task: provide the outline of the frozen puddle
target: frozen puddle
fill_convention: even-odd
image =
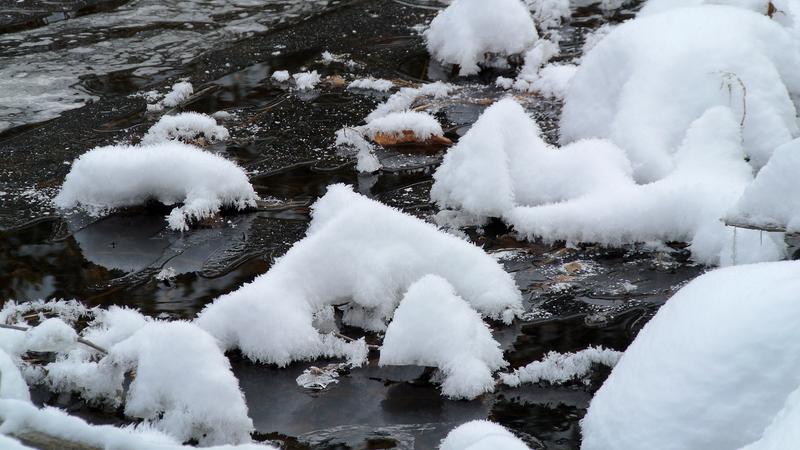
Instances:
[[[113,11],[89,15],[22,32],[0,35],[0,132],[14,127],[53,119],[66,110],[77,108],[99,97],[82,84],[82,80],[121,71],[129,72],[129,76],[144,84],[167,71],[188,62],[206,50],[231,43],[240,38],[267,30],[275,24],[305,16],[338,2],[326,0],[135,0]]]

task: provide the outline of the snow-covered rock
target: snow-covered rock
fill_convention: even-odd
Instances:
[[[170,115],[164,116],[155,124],[151,127],[142,139],[142,145],[149,145],[161,143],[174,140],[178,140],[187,143],[193,143],[202,138],[210,143],[226,140],[229,136],[229,132],[225,127],[218,125],[215,119],[207,115],[194,112],[185,112],[175,115]]]
[[[675,168],[669,175],[657,182],[641,185],[629,180],[607,188],[596,189],[589,193],[566,201],[533,207],[517,207],[506,219],[521,234],[529,237],[540,236],[550,240],[565,240],[575,242],[595,242],[608,245],[653,241],[689,241],[694,259],[707,264],[718,264],[728,233],[720,220],[752,180],[752,170],[745,160],[738,119],[728,107],[711,108],[691,125],[675,156]],[[749,261],[773,260],[782,257],[782,247],[767,239],[762,246],[758,232],[741,231],[739,238],[744,246],[748,240],[756,243],[750,255],[741,255]]]
[[[442,373],[442,393],[451,399],[472,399],[486,392],[494,392],[495,382],[492,373],[508,365],[498,344],[493,338],[490,329],[483,321],[480,315],[455,293],[453,288],[443,277],[428,275],[411,285],[394,314],[393,321],[389,324],[381,349],[379,365],[415,365],[437,367]]]
[[[429,52],[436,59],[444,63],[460,65],[460,75],[471,75],[479,72],[479,64],[485,63],[487,53],[497,56],[508,56],[526,51],[539,38],[530,12],[520,0],[494,0],[490,2],[483,0],[456,0],[435,17],[424,34]]]
[[[786,227],[788,231],[800,231],[800,176],[800,139],[790,142],[776,149],[770,161],[760,170],[753,183],[747,188],[729,216],[735,222],[742,222],[759,225],[774,225]]]
[[[323,355],[344,356],[351,350],[342,347],[332,348],[339,341],[328,335],[321,335],[313,325],[313,313],[333,304],[347,303],[343,321],[363,328],[381,330],[392,314],[402,295],[412,283],[427,274],[437,274],[455,286],[456,292],[484,316],[510,322],[521,309],[521,296],[513,280],[497,262],[478,248],[427,223],[355,193],[346,185],[333,185],[313,207],[312,221],[305,238],[297,243],[265,274],[234,292],[220,297],[200,313],[197,323],[217,338],[225,349],[239,348],[248,357],[254,360],[283,365],[295,360],[310,359]]]
[[[185,322],[150,322],[129,337],[109,349],[108,362],[124,370],[136,370],[136,375],[128,389],[124,410],[126,415],[143,419],[150,425],[182,441],[197,439],[204,445],[228,443],[232,444],[249,442],[253,424],[237,380],[231,370],[229,362],[212,337],[195,325]]]
[[[441,126],[434,116],[424,112],[412,111],[405,111],[392,113],[369,122],[364,128],[364,132],[368,137],[373,138],[378,134],[391,135],[402,135],[404,131],[412,131],[419,141],[423,141],[427,140],[434,136],[442,136],[444,133]]]
[[[475,420],[463,424],[450,431],[440,445],[439,450],[530,450],[528,446],[504,427],[498,424],[489,421],[481,420]]]
[[[633,165],[637,182],[649,182],[663,178],[673,171],[678,163],[675,154],[689,125],[708,109],[715,106],[729,106],[743,126],[743,143],[753,166],[758,169],[765,164],[775,148],[800,134],[791,95],[800,94],[800,53],[797,40],[780,24],[763,14],[730,6],[709,5],[673,9],[628,21],[613,29],[584,58],[569,86],[561,119],[561,142],[565,143],[584,138],[609,138],[626,151]]]
[[[113,146],[97,148],[82,155],[74,162],[54,203],[61,208],[80,207],[93,214],[99,214],[113,209],[146,204],[150,200],[155,200],[167,205],[184,204],[172,210],[167,218],[170,228],[178,230],[187,230],[191,221],[212,216],[225,207],[239,209],[254,207],[257,196],[243,169],[225,158],[182,143],[169,142],[156,145],[140,147],[128,146]]]
[[[800,313],[797,293],[800,288],[800,261],[757,264],[720,269],[697,278],[675,294],[638,335],[595,396],[583,421],[583,450],[619,448],[630,449],[736,449],[758,441],[747,449],[793,448],[796,433],[797,393],[800,383],[800,342],[797,329]],[[786,448],[779,445],[782,439],[793,443]]]
[[[539,127],[513,99],[504,99],[489,107],[472,127],[446,155],[442,164],[434,175],[435,182],[431,191],[431,198],[443,207],[458,209],[475,215],[489,217],[503,217],[517,206],[530,206],[565,200],[593,192],[600,188],[614,189],[630,183],[630,167],[624,153],[606,140],[584,140],[560,149],[554,148],[543,141]]]

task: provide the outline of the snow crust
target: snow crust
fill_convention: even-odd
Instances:
[[[205,114],[193,112],[185,112],[180,114],[163,116],[158,122],[151,127],[142,139],[142,145],[152,145],[177,140],[187,143],[192,143],[201,137],[210,143],[226,140],[229,136],[229,132],[225,127],[218,125],[215,119]]]
[[[444,279],[435,275],[427,275],[410,286],[395,312],[386,332],[380,354],[379,365],[415,365],[437,367],[443,372],[442,392],[445,396],[455,399],[472,399],[484,393],[494,391],[493,372],[507,366],[499,345],[493,338],[489,328],[475,310],[454,292],[454,288]]]
[[[167,205],[184,204],[172,210],[166,218],[171,229],[186,230],[192,221],[212,216],[225,207],[241,210],[250,207],[254,207],[257,196],[243,169],[225,158],[182,143],[170,142],[155,145],[139,147],[123,145],[96,148],[80,156],[73,165],[53,203],[63,209],[79,207],[93,214],[99,214],[113,209],[141,205],[152,199]]]
[[[504,427],[498,424],[484,420],[475,420],[463,424],[450,431],[440,445],[438,450],[529,450],[528,446]]]
[[[793,261],[739,266],[716,270],[694,280],[673,296],[645,326],[628,349],[594,398],[583,422],[583,450],[618,448],[635,449],[739,448],[760,441],[749,448],[767,448],[796,434],[796,422],[787,422],[796,417],[799,384],[800,344],[796,338],[796,324],[800,317],[797,292],[800,287],[800,262]]]
[[[490,3],[483,0],[455,0],[435,17],[424,34],[428,50],[433,57],[441,62],[460,65],[460,76],[478,74],[480,64],[486,62],[486,53],[498,56],[508,56],[526,51],[539,38],[534,22],[528,9],[520,0],[494,0]]]
[[[239,348],[249,359],[284,366],[293,361],[311,359],[321,356],[345,356],[349,353],[364,350],[363,342],[345,345],[335,336],[320,333],[314,326],[314,313],[331,305],[345,303],[343,321],[348,324],[371,330],[384,330],[402,295],[415,281],[428,274],[439,275],[452,284],[459,295],[484,316],[510,322],[521,309],[521,296],[511,276],[493,259],[480,249],[429,224],[353,192],[349,186],[337,184],[329,187],[327,194],[314,204],[311,223],[305,238],[297,243],[265,274],[234,292],[220,297],[200,313],[196,322],[220,341],[224,349]]]
[[[743,146],[756,170],[766,164],[774,148],[799,135],[795,106],[790,95],[800,93],[800,53],[797,42],[785,28],[768,17],[742,8],[714,5],[673,9],[628,21],[615,28],[587,53],[569,86],[561,119],[561,142],[566,143],[585,138],[609,138],[626,151],[633,165],[635,179],[639,182],[651,182],[665,177],[674,170],[678,162],[674,156],[689,125],[712,106],[729,106],[743,125]]]

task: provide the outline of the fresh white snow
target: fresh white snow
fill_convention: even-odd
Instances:
[[[515,387],[525,383],[536,383],[544,381],[553,384],[562,384],[570,381],[584,379],[590,372],[593,364],[597,364],[614,367],[623,353],[600,347],[591,347],[574,353],[548,352],[541,361],[535,361],[508,374],[500,374],[501,381],[510,386]]]
[[[786,415],[794,415],[797,396],[792,394],[800,388],[800,341],[796,340],[800,308],[796,297],[800,284],[800,261],[748,265],[719,269],[695,279],[670,299],[641,331],[595,396],[583,422],[583,450],[618,448],[631,449],[670,449],[739,448],[761,439],[765,432],[769,436],[755,448],[770,448],[767,443],[796,432],[796,427],[784,422]]]
[[[472,75],[478,73],[480,64],[486,62],[486,54],[492,54],[503,57],[525,52],[539,38],[534,22],[528,9],[520,0],[494,0],[490,2],[483,0],[455,0],[435,17],[424,34],[429,52],[436,59],[444,63],[460,65],[460,75]]]
[[[168,115],[164,116],[148,130],[142,139],[142,145],[151,145],[176,140],[188,143],[196,143],[201,138],[210,143],[227,140],[229,133],[225,127],[218,125],[215,119],[205,114],[193,112],[185,112],[174,115]]]
[[[168,142],[155,145],[139,147],[122,145],[96,148],[80,156],[73,164],[58,195],[54,200],[55,205],[63,209],[79,207],[91,213],[98,214],[114,209],[145,204],[148,200],[155,200],[167,205],[183,204],[173,209],[167,218],[169,226],[176,230],[187,230],[192,221],[210,217],[226,207],[240,210],[254,206],[257,196],[244,171],[234,163],[222,157],[182,143]]]
[[[498,424],[484,420],[475,420],[463,424],[450,431],[440,445],[438,450],[530,450],[528,446],[504,427]]]
[[[380,354],[379,365],[414,365],[438,367],[443,375],[441,386],[443,395],[455,399],[472,399],[484,393],[494,391],[495,382],[493,372],[507,366],[499,345],[493,338],[490,330],[481,317],[470,305],[456,294],[452,286],[444,279],[435,275],[428,275],[411,285],[396,310],[386,332]]]
[[[173,85],[171,91],[165,95],[161,102],[164,107],[171,108],[178,106],[192,95],[194,91],[193,85],[188,82],[180,82]]]

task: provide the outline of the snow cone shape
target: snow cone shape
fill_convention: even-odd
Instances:
[[[777,262],[718,269],[694,280],[671,298],[637,336],[592,401],[582,425],[584,440],[582,450],[631,449],[737,449],[764,438],[764,442],[749,448],[793,448],[796,441],[785,447],[769,447],[766,442],[780,442],[780,433],[796,433],[796,421],[787,427],[786,419],[797,416],[798,395],[794,394],[800,387],[800,342],[797,325],[800,321],[800,262]]]
[[[476,74],[479,70],[478,64],[484,62],[487,54],[506,56],[521,53],[530,48],[539,37],[529,11],[520,0],[456,0],[434,18],[425,34],[428,50],[432,57],[444,63],[459,65],[461,76]]]
[[[183,322],[153,322],[145,325],[129,338],[111,347],[107,357],[110,362],[119,367],[136,370],[136,375],[129,388],[125,406],[125,415],[144,419],[156,428],[164,431],[181,441],[197,438],[202,445],[249,442],[253,424],[237,380],[231,370],[229,362],[212,337],[191,323]]]
[[[175,115],[164,116],[154,125],[148,131],[142,139],[142,145],[148,145],[157,144],[174,140],[179,140],[186,143],[195,143],[201,139],[207,142],[212,143],[225,140],[229,137],[229,132],[225,127],[218,125],[215,119],[207,115],[194,112],[186,112]]]
[[[790,231],[796,231],[800,230],[800,171],[800,138],[784,145],[776,149],[770,161],[759,172],[754,181],[745,191],[731,214],[733,220],[755,224],[785,227]]]
[[[54,202],[60,208],[80,207],[93,214],[98,214],[118,208],[142,205],[153,199],[167,205],[180,203],[184,205],[174,209],[167,218],[170,228],[177,230],[187,230],[192,220],[198,220],[212,216],[225,206],[240,210],[250,207],[255,207],[257,196],[244,170],[234,163],[222,157],[182,143],[169,142],[161,144],[141,147],[127,146],[112,146],[97,148],[82,155],[73,163],[72,168]]]
[[[419,365],[439,368],[443,374],[442,392],[445,396],[455,399],[472,399],[486,392],[493,392],[495,383],[491,373],[507,365],[499,345],[493,338],[490,330],[479,314],[472,309],[469,304],[455,294],[453,287],[443,278],[433,275],[427,275],[411,286],[398,307],[388,328],[381,349],[379,365]]]
[[[356,193],[348,186],[337,184],[329,187],[327,194],[314,204],[311,223],[306,237],[297,243],[265,274],[234,292],[220,297],[199,314],[197,323],[217,338],[225,349],[239,348],[248,357],[257,361],[285,365],[294,360],[311,359],[326,354],[341,354],[345,351],[331,339],[325,340],[313,325],[313,313],[334,304],[347,303],[343,320],[348,324],[374,330],[383,330],[403,294],[411,284],[428,274],[439,275],[453,285],[457,293],[482,315],[510,323],[521,310],[521,296],[512,277],[504,271],[501,265],[479,248],[454,236],[442,232],[432,225]]]
[[[475,420],[461,425],[449,432],[445,439],[440,444],[439,450],[529,450],[528,446],[504,427],[493,422],[482,420]]]
[[[673,158],[689,125],[706,110],[715,106],[730,106],[742,127],[744,145],[753,166],[758,169],[765,164],[776,147],[791,140],[799,134],[793,95],[800,94],[800,45],[787,30],[767,16],[745,9],[726,6],[709,5],[680,8],[628,21],[615,28],[586,54],[577,72],[570,82],[560,123],[562,144],[585,138],[609,138],[626,151],[632,163],[636,180],[643,183],[658,180],[671,173],[678,162]]]
[[[509,98],[500,101],[489,107],[455,147],[446,154],[443,162],[434,175],[435,182],[431,191],[431,198],[442,207],[458,209],[483,217],[502,217],[516,206],[531,206],[570,199],[596,190],[630,183],[630,168],[624,153],[608,141],[598,140],[585,140],[561,149],[554,149],[542,140],[539,127],[517,102]]]

